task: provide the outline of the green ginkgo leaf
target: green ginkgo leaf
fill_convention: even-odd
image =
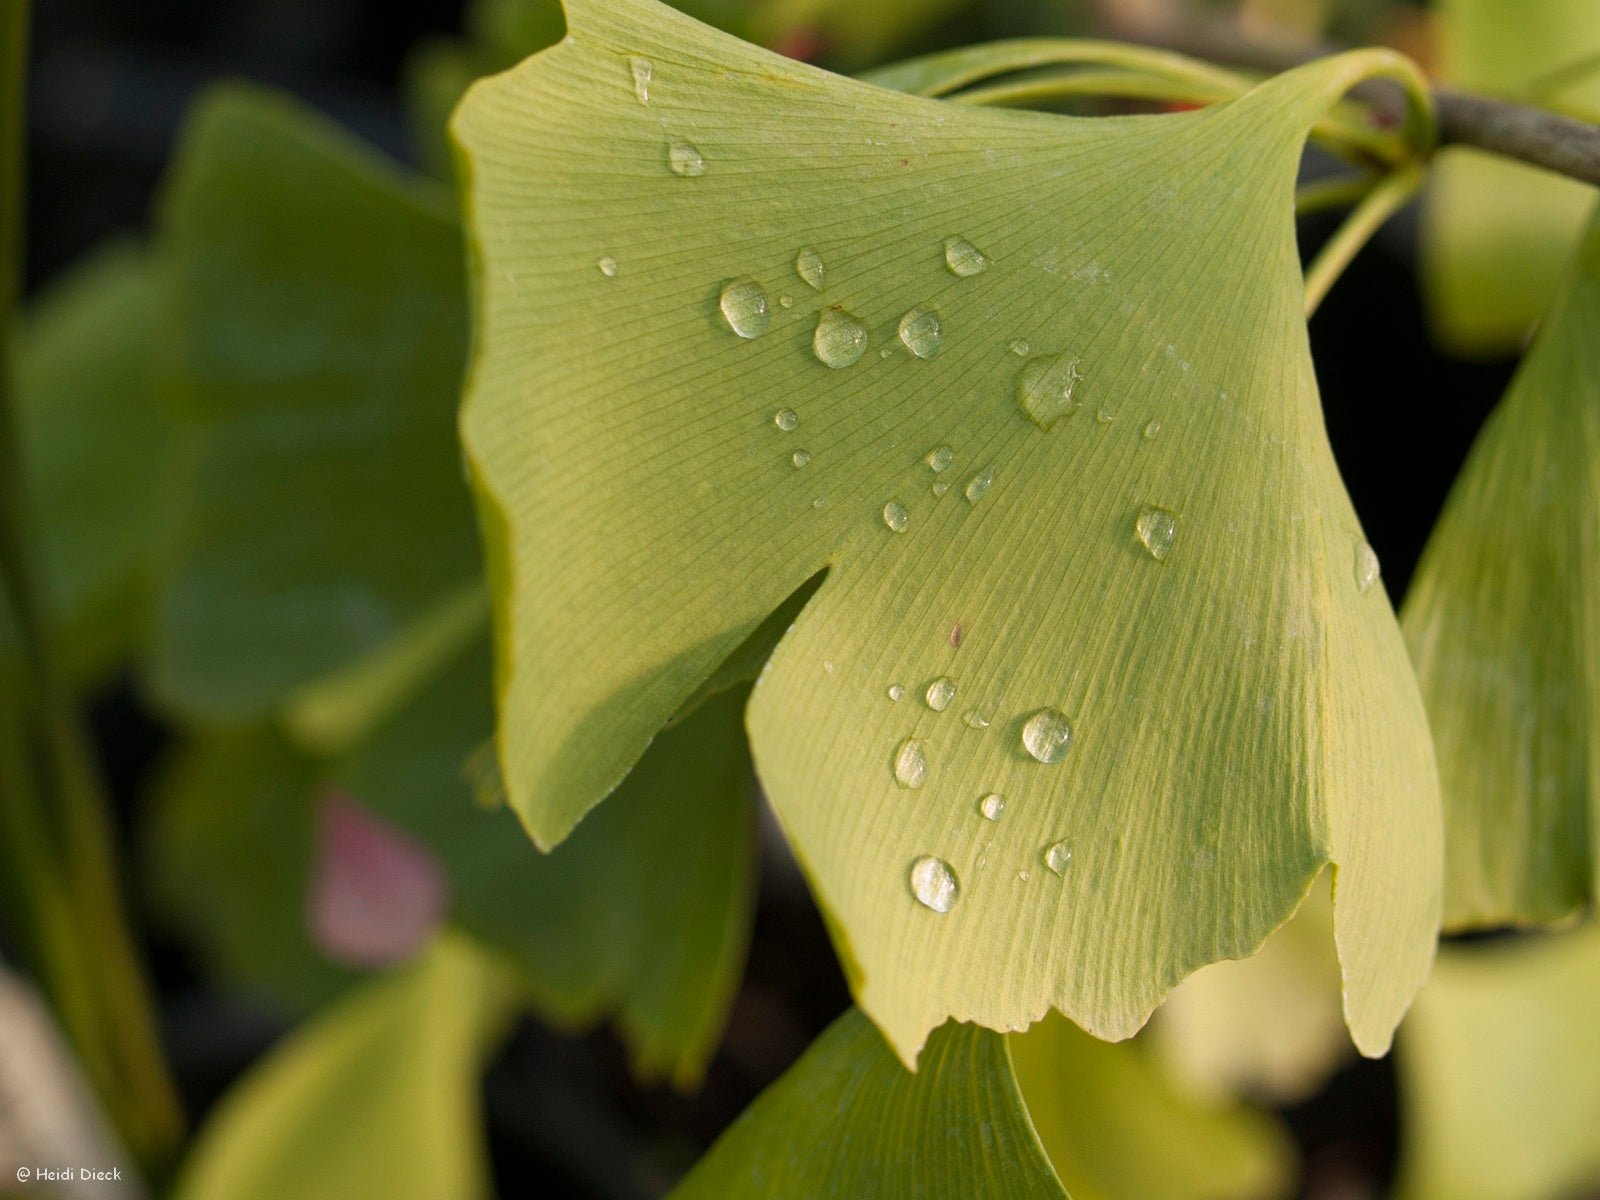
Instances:
[[[184,428],[172,534],[165,556],[152,668],[163,697],[195,719],[236,721],[266,715],[296,688],[392,646],[398,634],[429,622],[481,570],[469,502],[462,481],[452,413],[467,342],[460,233],[442,188],[405,176],[310,112],[270,93],[235,86],[219,90],[201,104],[186,133],[165,196],[159,248],[169,289],[166,314],[174,339],[171,390]]]
[[[1591,1195],[1600,1185],[1600,1025],[1595,1013],[1600,990],[1600,925],[1573,932],[1486,946],[1441,949],[1436,970],[1401,1032],[1398,1050],[1404,1138],[1396,1194],[1399,1200],[1560,1200]]]
[[[1421,243],[1423,291],[1435,335],[1448,350],[1471,355],[1515,353],[1550,301],[1593,199],[1593,189],[1571,179],[1471,149],[1454,147],[1442,151],[1432,168]],[[1600,53],[1600,6],[1589,0],[1444,0],[1436,5],[1442,72],[1453,84],[1492,94],[1518,96],[1600,119],[1600,72],[1578,70],[1564,76],[1562,69]]]
[[[392,976],[374,980],[295,1033],[234,1086],[202,1130],[173,1194],[181,1200],[279,1200],[291,1196],[301,1200],[475,1200],[492,1195],[477,1103],[480,1069],[511,1017],[514,990],[503,967],[466,942],[444,936],[419,961]]]
[[[1599,219],[1585,233],[1566,285],[1506,395],[1485,426],[1453,488],[1406,599],[1403,619],[1435,735],[1446,813],[1446,922],[1454,927],[1551,920],[1569,913],[1595,894],[1600,862],[1600,765],[1595,754],[1600,728],[1600,630],[1593,607],[1600,552],[1593,535],[1600,510],[1600,348],[1600,223]]]
[[[1395,621],[1325,438],[1306,340],[1291,191],[1306,132],[1345,89],[1375,72],[1408,76],[1404,61],[1381,51],[1320,61],[1210,110],[1167,116],[1085,119],[986,110],[901,95],[768,55],[646,0],[571,0],[565,42],[472,89],[455,118],[475,247],[476,352],[462,425],[481,505],[497,614],[500,753],[511,802],[539,844],[553,846],[620,781],[662,725],[789,595],[827,573],[756,684],[747,719],[759,774],[826,915],[859,1003],[907,1061],[948,1016],[1019,1029],[1055,1006],[1097,1036],[1128,1037],[1179,979],[1203,964],[1252,952],[1333,861],[1347,1020],[1362,1050],[1380,1053],[1431,960],[1438,913],[1438,787],[1424,717]],[[981,812],[989,794],[1004,797],[998,821]]]

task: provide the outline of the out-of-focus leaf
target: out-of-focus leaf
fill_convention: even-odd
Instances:
[[[322,1200],[473,1200],[491,1195],[478,1101],[478,1077],[483,1059],[500,1036],[511,1013],[514,990],[503,967],[463,940],[440,938],[425,958],[394,975],[373,980],[295,1033],[235,1086],[203,1129],[175,1190],[177,1200]]]
[[[1600,227],[1597,218],[1582,240],[1568,283],[1501,404],[1480,433],[1426,549],[1405,604],[1404,623],[1436,739],[1446,812],[1446,923],[1456,927],[1560,919],[1595,894],[1600,862],[1600,620],[1594,606],[1600,580],[1600,363]]]
[[[968,1025],[946,1025],[928,1040],[917,1073],[906,1071],[874,1026],[854,1009],[839,1019],[729,1129],[672,1194],[673,1200],[726,1200],[730,1197],[761,1197],[765,1200],[859,1200],[864,1197],[916,1196],[931,1200],[970,1200],[975,1197],[1005,1197],[1009,1200],[1061,1200],[1065,1194],[1027,1117],[1002,1036]]]
[[[1436,337],[1450,351],[1473,356],[1504,354],[1516,350],[1548,304],[1595,195],[1592,188],[1557,175],[1469,149],[1449,148],[1441,153],[1433,166],[1425,213],[1422,256],[1424,292]],[[1527,97],[1532,84],[1562,67],[1600,51],[1600,5],[1590,0],[1441,0],[1435,6],[1442,37],[1440,69],[1452,84],[1493,94]],[[1536,98],[1600,120],[1600,74],[1589,74],[1556,94]]]
[[[749,34],[763,44],[808,58],[825,51],[833,62],[852,69],[875,64],[915,37],[972,4],[972,0],[758,0],[751,7]]]
[[[825,566],[829,572],[755,685],[748,722],[762,779],[827,917],[858,1000],[908,1061],[946,1016],[1019,1028],[1054,1006],[1102,1037],[1131,1034],[1178,979],[1206,962],[1248,954],[1291,913],[1326,862],[1338,863],[1337,931],[1349,1024],[1364,1051],[1380,1053],[1431,959],[1438,917],[1438,786],[1423,712],[1394,619],[1327,446],[1306,342],[1291,193],[1306,131],[1352,83],[1406,67],[1383,51],[1324,60],[1201,113],[1093,120],[983,110],[898,95],[781,60],[641,0],[570,0],[568,39],[507,74],[476,84],[456,116],[477,255],[477,354],[462,424],[480,495],[497,611],[500,748],[510,801],[541,845],[556,845],[622,778],[650,740],[766,617]],[[1007,798],[1000,822],[978,815],[985,793]]]
[[[1600,927],[1592,924],[1576,932],[1481,946],[1442,949],[1434,974],[1400,1033],[1399,1052],[1404,1141],[1397,1194],[1400,1200],[1568,1200],[1600,1188],[1600,1019]]]
[[[1197,1094],[1217,1098],[1250,1092],[1284,1104],[1302,1101],[1320,1086],[1348,1051],[1339,1008],[1339,972],[1331,941],[1332,913],[1330,891],[1324,878],[1291,919],[1271,935],[1256,954],[1247,959],[1214,963],[1191,975],[1167,997],[1152,1025],[1154,1047],[1186,1087]]]
[[[1009,1035],[1010,1056],[1027,1110],[1056,1171],[1073,1200],[1254,1200],[1285,1195],[1294,1175],[1288,1134],[1272,1118],[1234,1102],[1200,1102],[1176,1088],[1142,1040],[1111,1045],[1093,1038],[1056,1013],[1024,1033]]]
[[[453,422],[466,336],[461,238],[441,190],[407,178],[308,112],[262,91],[229,86],[202,102],[184,137],[165,199],[161,248],[171,287],[167,308],[177,343],[173,383],[186,429],[179,511],[162,582],[153,670],[162,695],[187,715],[215,721],[263,716],[295,688],[379,652],[453,595],[480,570]]]
[[[141,630],[148,603],[148,561],[160,509],[156,495],[167,468],[168,422],[157,399],[153,346],[155,277],[147,252],[121,243],[98,253],[51,288],[30,315],[22,336],[18,378],[19,424],[32,513],[37,522],[46,606],[68,672],[78,684],[92,685],[117,663]]]

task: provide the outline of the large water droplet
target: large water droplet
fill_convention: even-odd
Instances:
[[[887,690],[888,698],[893,702],[897,702],[903,698],[905,694],[905,690],[904,686],[897,683],[890,686]]]
[[[905,505],[897,500],[891,500],[883,507],[882,516],[885,525],[892,531],[898,533],[903,533],[907,530],[909,521],[909,514]]]
[[[1367,542],[1362,541],[1357,544],[1354,564],[1356,584],[1359,592],[1363,594],[1367,593],[1379,579],[1381,568],[1377,554]]]
[[[991,793],[981,798],[979,805],[979,809],[982,816],[991,822],[999,820],[1005,809],[1005,799],[1001,794]]]
[[[618,274],[619,268],[619,264],[615,258],[608,256],[604,256],[599,259],[597,263],[598,268],[603,274],[609,278],[614,278]]]
[[[776,427],[783,432],[791,432],[796,429],[799,423],[798,413],[791,409],[786,408],[778,410],[774,415],[773,420]]]
[[[922,742],[915,739],[907,739],[897,748],[893,765],[894,777],[901,787],[909,789],[920,788],[926,780],[928,768]]]
[[[930,683],[925,692],[925,702],[930,709],[940,712],[944,711],[955,697],[957,689],[953,680],[948,677],[942,676]]]
[[[628,59],[636,97],[641,104],[648,104],[650,99],[649,89],[653,78],[653,63],[646,58],[634,56]]]
[[[1043,857],[1046,866],[1054,873],[1058,875],[1064,875],[1072,862],[1073,854],[1073,848],[1071,842],[1067,840],[1062,840],[1052,844],[1045,849]]]
[[[994,470],[991,466],[980,472],[969,481],[965,489],[965,496],[969,502],[975,503],[985,495],[992,485],[994,478]]]
[[[724,285],[719,302],[722,314],[730,329],[742,338],[752,339],[767,331],[771,316],[768,297],[761,285],[752,280],[736,280]]]
[[[845,368],[857,362],[865,352],[868,342],[868,329],[858,318],[838,306],[825,308],[820,314],[813,338],[813,350],[819,361],[831,368]]]
[[[1073,731],[1070,721],[1060,710],[1053,708],[1043,708],[1033,713],[1024,724],[1021,737],[1024,748],[1030,756],[1042,763],[1056,763],[1066,756],[1072,740]]]
[[[1170,554],[1176,537],[1178,515],[1170,510],[1154,505],[1144,505],[1136,519],[1135,530],[1137,537],[1151,556],[1158,561],[1164,561]]]
[[[989,264],[989,260],[974,244],[964,237],[955,236],[946,239],[944,246],[946,266],[954,274],[960,277],[970,277],[982,272]]]
[[[953,448],[947,445],[942,445],[930,451],[923,459],[934,473],[940,473],[947,469],[953,462],[954,454]]]
[[[1162,426],[1162,422],[1158,419],[1151,419],[1145,426],[1143,430],[1143,438],[1147,441],[1152,441],[1158,436]]]
[[[1031,359],[1022,366],[1017,377],[1016,399],[1023,412],[1042,429],[1048,429],[1060,419],[1077,411],[1082,404],[1074,401],[1075,386],[1082,378],[1079,357],[1067,353]]]
[[[902,316],[898,326],[898,335],[901,341],[912,354],[921,359],[931,359],[937,354],[942,343],[942,325],[938,313],[930,308],[918,307],[910,310]]]
[[[791,456],[791,463],[794,468],[799,469],[808,466],[812,460],[812,455],[808,450],[802,449],[797,449]]]
[[[698,148],[688,142],[675,142],[668,147],[668,163],[672,171],[681,177],[692,178],[704,175],[707,169],[705,160]]]
[[[918,858],[912,865],[910,872],[910,884],[917,901],[937,913],[948,913],[959,898],[959,882],[953,870],[946,861],[931,855],[925,855]]]
[[[807,248],[798,253],[795,265],[796,272],[802,280],[815,290],[820,290],[825,286],[826,275],[825,264],[816,250]]]

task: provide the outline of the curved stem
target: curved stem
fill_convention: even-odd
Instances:
[[[1297,215],[1304,216],[1332,209],[1352,207],[1369,195],[1382,177],[1363,175],[1322,180],[1304,185],[1296,190],[1295,209]]]
[[[1423,179],[1423,168],[1417,164],[1408,164],[1395,170],[1378,182],[1322,248],[1306,271],[1304,288],[1305,314],[1309,319],[1336,280],[1380,226],[1413,195]]]

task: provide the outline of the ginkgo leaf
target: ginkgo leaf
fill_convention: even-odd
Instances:
[[[267,714],[293,689],[380,651],[454,597],[481,570],[452,422],[467,339],[460,233],[442,188],[399,172],[304,108],[260,90],[230,85],[203,100],[188,127],[166,190],[159,247],[167,280],[166,317],[174,336],[171,389],[184,430],[170,541],[165,550],[152,671],[162,696],[192,718],[234,722]]]
[[[1380,1053],[1430,962],[1438,913],[1438,787],[1424,718],[1396,624],[1326,443],[1306,341],[1290,194],[1306,131],[1346,88],[1374,72],[1407,76],[1403,60],[1380,51],[1320,61],[1210,110],[1166,116],[1084,119],[984,110],[899,95],[776,58],[644,0],[571,0],[564,43],[471,90],[455,118],[475,247],[476,351],[462,425],[481,505],[497,614],[500,753],[511,802],[540,845],[553,846],[618,783],[660,727],[787,596],[827,572],[755,687],[747,720],[758,771],[824,912],[859,1002],[907,1061],[946,1016],[1019,1029],[1054,1006],[1100,1037],[1128,1037],[1178,979],[1207,962],[1249,954],[1291,913],[1326,862],[1337,864],[1337,928],[1349,1025],[1363,1051]],[[1005,797],[998,822],[979,813],[986,794]]]
[[[1581,242],[1568,282],[1513,382],[1472,449],[1420,562],[1404,608],[1404,626],[1432,721],[1447,814],[1445,923],[1457,927],[1558,919],[1595,896],[1600,862],[1600,767],[1594,752],[1600,721],[1600,640],[1593,607],[1600,552],[1593,535],[1600,506],[1600,340],[1600,220],[1594,221]]]
[[[301,1200],[472,1200],[492,1194],[478,1108],[479,1071],[510,1018],[514,991],[502,966],[464,941],[443,937],[421,960],[397,974],[372,981],[296,1032],[236,1084],[201,1131],[173,1194],[181,1200],[279,1200],[291,1196]]]
[[[1595,1015],[1600,989],[1600,926],[1591,925],[1578,931],[1485,946],[1443,948],[1435,972],[1401,1031],[1398,1052],[1404,1135],[1396,1193],[1399,1200],[1561,1200],[1590,1195],[1600,1184],[1600,1027]]]
[[[1451,351],[1472,355],[1515,353],[1550,301],[1593,199],[1593,189],[1571,179],[1468,148],[1452,147],[1442,150],[1430,171],[1421,243],[1423,292],[1435,336]],[[1455,85],[1497,95],[1521,96],[1600,118],[1600,72],[1577,72],[1564,84],[1557,82],[1561,69],[1600,52],[1600,6],[1589,0],[1442,0],[1436,5],[1442,75]],[[1538,88],[1545,78],[1556,84],[1552,91]]]

